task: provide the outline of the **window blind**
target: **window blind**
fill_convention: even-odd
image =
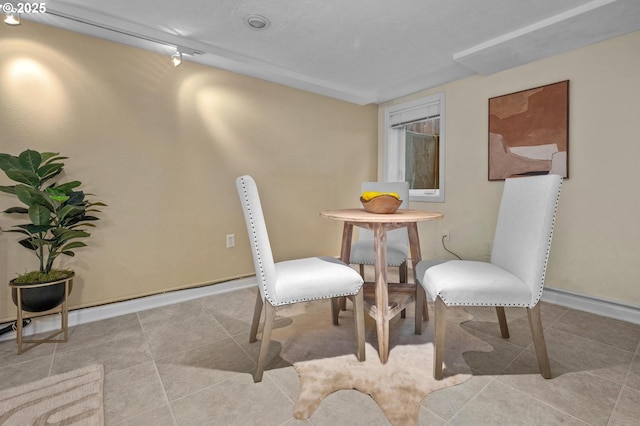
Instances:
[[[432,118],[440,117],[440,102],[432,102],[432,103],[420,105],[416,107],[408,108],[392,112],[389,117],[391,127],[394,128],[400,127],[405,125]]]

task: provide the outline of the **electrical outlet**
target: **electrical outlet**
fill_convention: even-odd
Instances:
[[[449,229],[446,229],[442,231],[442,235],[444,242],[450,242],[450,233]]]
[[[235,247],[235,235],[233,234],[229,234],[227,235],[226,236],[226,248],[231,248]]]

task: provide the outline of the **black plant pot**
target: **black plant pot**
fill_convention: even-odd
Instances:
[[[21,287],[21,298],[22,310],[35,313],[47,311],[61,305],[65,298],[65,282],[70,281],[69,293],[71,292],[73,275],[70,277],[48,283],[26,284],[16,284],[13,279],[10,283],[12,290],[12,297],[14,304],[18,305],[17,296],[17,287]]]

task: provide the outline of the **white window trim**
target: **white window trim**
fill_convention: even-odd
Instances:
[[[388,107],[384,109],[385,123],[384,162],[384,181],[404,181],[404,141],[400,141],[396,136],[397,132],[391,128],[391,116],[399,111],[416,109],[421,107],[425,107],[439,101],[440,109],[439,168],[439,184],[440,188],[437,190],[415,189],[410,189],[410,201],[433,202],[445,202],[445,148],[446,142],[445,127],[445,95],[443,91],[426,97]]]

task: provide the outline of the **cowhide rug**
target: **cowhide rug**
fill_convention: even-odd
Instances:
[[[393,425],[417,425],[421,401],[434,391],[462,383],[471,378],[471,371],[461,355],[465,352],[472,351],[488,352],[494,349],[490,345],[463,330],[460,324],[471,319],[471,315],[458,308],[449,309],[447,313],[447,325],[444,380],[438,381],[433,378],[433,321],[424,322],[422,335],[414,335],[413,309],[408,310],[406,320],[396,316],[390,324],[390,350],[388,363],[382,364],[379,360],[374,320],[366,316],[366,362],[359,362],[355,355],[355,334],[351,309],[340,313],[340,327],[332,326],[329,302],[311,302],[280,308],[277,312],[278,318],[271,338],[281,343],[280,358],[293,366],[300,376],[301,390],[294,408],[294,418],[305,419],[311,416],[326,396],[338,390],[355,389],[372,397]]]

